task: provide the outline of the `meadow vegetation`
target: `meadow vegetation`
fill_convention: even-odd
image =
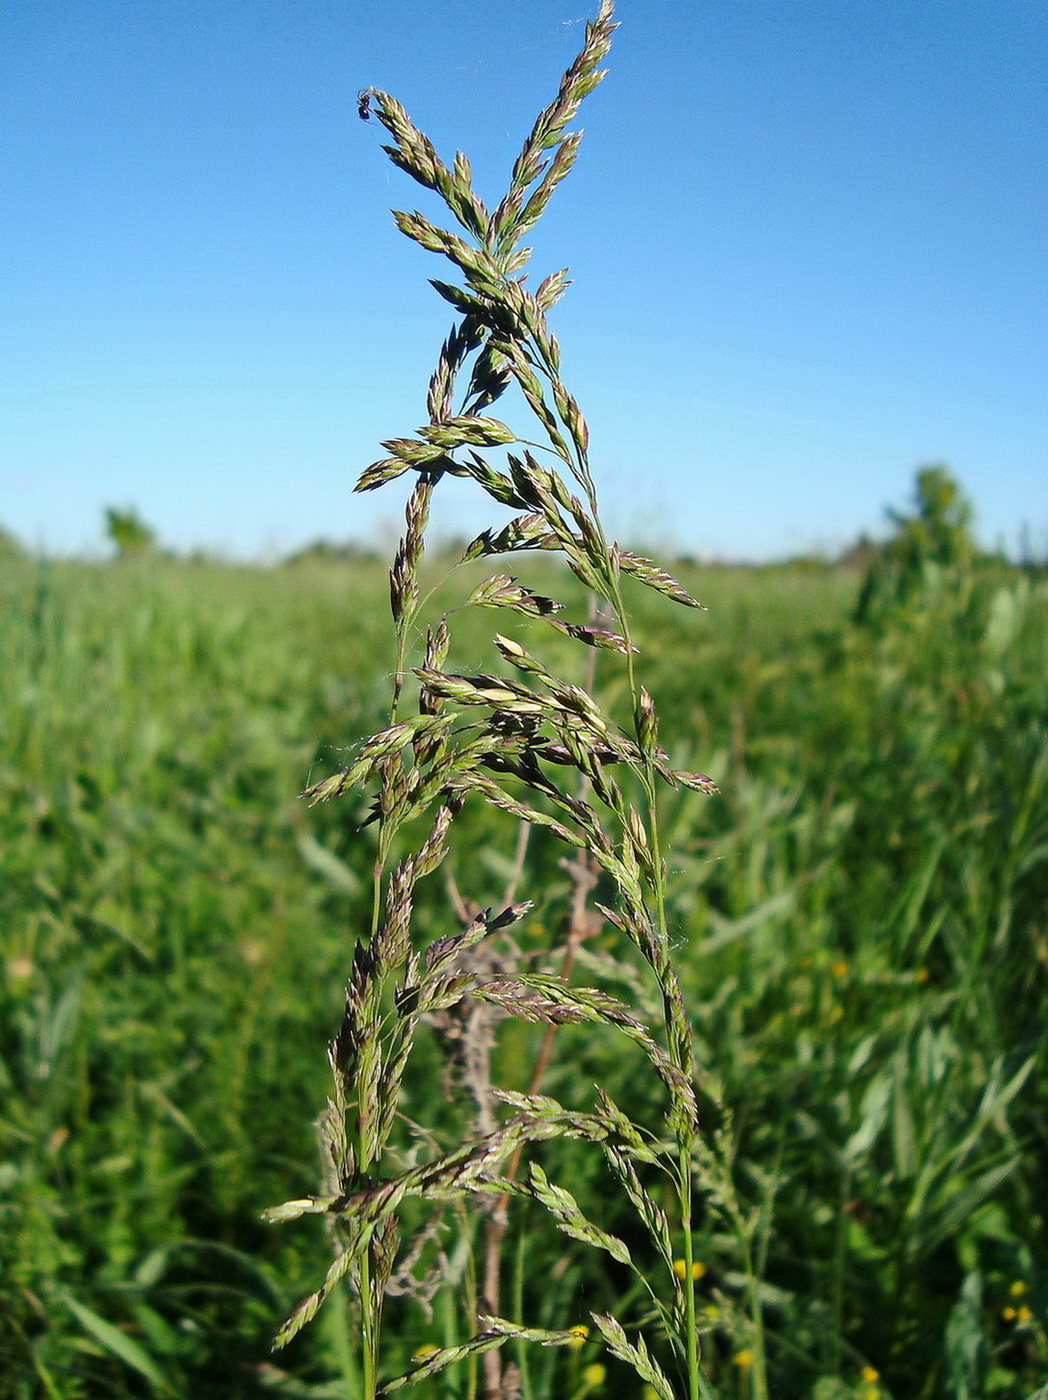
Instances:
[[[269,571],[156,561],[98,566],[17,561],[0,572],[3,986],[0,1019],[0,1394],[7,1397],[354,1395],[350,1315],[332,1306],[277,1361],[268,1354],[275,1322],[322,1274],[329,1246],[321,1229],[262,1227],[260,1212],[286,1193],[315,1189],[312,1121],[328,1089],[323,1050],[339,1018],[349,942],[370,913],[371,846],[363,797],[306,810],[294,794],[382,719],[393,654],[384,623],[386,580],[376,565],[328,565]],[[761,1275],[774,1395],[1026,1396],[1045,1380],[1045,1000],[1048,869],[1048,583],[1028,571],[971,568],[964,581],[935,577],[878,631],[852,621],[860,579],[834,570],[679,568],[677,574],[711,609],[680,621],[638,597],[637,629],[669,746],[716,777],[721,797],[674,794],[667,803],[672,921],[699,1061],[733,1112],[731,1145],[740,1193],[769,1223]],[[629,1303],[599,1259],[528,1217],[509,1241],[522,1257],[519,1316],[550,1326]],[[543,1085],[552,1094],[599,1082],[634,1112],[635,1063],[612,1041],[566,1028],[572,1042]],[[498,899],[515,845],[484,808],[468,812],[457,879],[476,899]],[[461,1338],[469,1323],[446,1301],[432,1319],[408,1298],[398,1303],[390,1371],[424,1345]],[[730,1315],[741,1283],[729,1240],[698,1223],[701,1307]],[[605,1226],[631,1240],[636,1229],[571,1144],[558,1152],[558,1177]],[[548,848],[535,844],[536,919],[553,931],[569,920],[570,880]],[[540,1352],[529,1377],[532,1395],[561,1395],[602,1357],[589,1339],[579,1353]],[[703,1347],[725,1394],[746,1393],[734,1337],[712,1325]],[[520,1029],[501,1053],[500,1082],[524,1090],[542,1033]],[[410,1082],[412,1102],[441,1098],[437,1059]],[[457,927],[437,890],[427,914],[435,930]],[[640,1394],[609,1372],[606,1394]]]
[[[525,293],[517,244],[573,161],[578,139],[565,131],[611,38],[607,5],[490,215],[474,194],[464,158],[445,168],[391,97],[368,93],[398,164],[441,197],[474,242],[401,214],[401,230],[456,262],[467,287],[437,286],[461,314],[430,383],[428,424],[364,474],[367,489],[410,474],[405,533],[389,579],[368,555],[317,549],[272,570],[173,560],[135,542],[108,566],[39,560],[0,550],[0,930],[0,1400],[126,1396],[371,1398],[411,1374],[424,1394],[464,1400],[674,1396],[792,1400],[1021,1400],[1048,1393],[1045,1050],[1048,961],[1048,578],[977,553],[965,498],[942,466],[919,472],[914,503],[862,574],[842,568],[673,566],[676,581],[604,539],[589,473],[585,421],[564,386],[545,315],[565,285],[560,275]],[[444,475],[468,475],[522,516],[470,545],[467,562],[423,551],[428,499]],[[539,422],[563,479],[487,409],[510,386]],[[474,353],[463,408],[452,410],[454,379]],[[492,573],[483,556],[517,551],[512,576]],[[515,447],[504,476],[476,449]]]

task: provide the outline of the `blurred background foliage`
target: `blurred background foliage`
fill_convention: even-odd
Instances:
[[[1046,984],[1048,966],[1048,572],[982,556],[971,541],[969,505],[942,466],[919,473],[913,512],[894,515],[890,540],[864,549],[864,569],[811,562],[760,568],[675,566],[709,614],[695,617],[637,589],[637,632],[674,766],[710,771],[723,795],[667,794],[673,924],[701,1062],[723,1104],[739,1188],[765,1246],[762,1284],[774,1396],[820,1400],[998,1396],[1023,1400],[1048,1379]],[[383,722],[392,662],[384,569],[366,551],[318,546],[270,570],[163,557],[153,532],[128,511],[139,531],[116,565],[37,560],[0,534],[0,1379],[0,1398],[354,1396],[351,1315],[337,1303],[279,1359],[268,1355],[273,1331],[295,1300],[316,1285],[330,1255],[319,1224],[264,1228],[263,1208],[316,1189],[319,1167],[312,1124],[326,1095],[325,1045],[337,1024],[350,946],[370,906],[371,835],[362,794],[307,812],[295,795]],[[603,1262],[526,1217],[515,1225],[518,1307],[536,1325],[571,1325],[593,1306],[630,1309]],[[726,1326],[740,1266],[710,1218],[696,1244],[707,1294],[705,1354],[722,1395],[747,1394],[747,1364]],[[596,1081],[643,1121],[635,1063],[615,1039],[570,1031],[546,1078],[549,1092],[582,1101]],[[467,816],[453,868],[464,897],[497,901],[516,839],[501,815],[480,806]],[[634,1393],[588,1342],[578,1355],[540,1354],[526,1380],[533,1397]],[[551,845],[534,838],[524,888],[537,906],[524,940],[555,941],[568,916],[570,885]],[[640,1237],[583,1146],[556,1147],[556,1173],[601,1224],[628,1239]],[[466,1328],[451,1299],[432,1317],[409,1299],[399,1305],[400,1364],[422,1343],[450,1341]],[[524,1089],[540,1035],[513,1025],[500,1062],[506,1086]],[[457,616],[459,665],[493,668],[487,617]],[[436,1057],[415,1067],[406,1112],[441,1101]],[[443,889],[431,881],[420,919],[432,933],[455,926]],[[448,1266],[462,1270],[470,1226],[460,1221]],[[604,698],[614,706],[619,681],[602,660]],[[451,1377],[434,1394],[467,1396],[463,1380]],[[558,593],[586,603],[569,578]]]

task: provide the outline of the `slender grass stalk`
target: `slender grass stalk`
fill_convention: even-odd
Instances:
[[[356,946],[342,1029],[332,1049],[335,1088],[323,1135],[339,1194],[282,1206],[271,1219],[312,1211],[335,1216],[343,1248],[321,1289],[297,1308],[277,1339],[286,1342],[314,1314],[337,1278],[347,1273],[360,1300],[364,1400],[377,1394],[382,1302],[399,1236],[398,1211],[403,1200],[492,1199],[481,1287],[490,1314],[465,1343],[427,1355],[384,1392],[483,1354],[485,1400],[500,1400],[503,1381],[495,1349],[511,1336],[552,1346],[578,1344],[577,1330],[535,1330],[496,1316],[506,1204],[521,1194],[543,1204],[562,1233],[609,1253],[642,1281],[683,1369],[688,1400],[710,1395],[699,1352],[695,1302],[693,1170],[698,1131],[691,1029],[672,959],[658,809],[661,785],[715,791],[707,776],[673,770],[659,743],[655,705],[640,680],[622,584],[624,574],[687,607],[701,606],[652,562],[608,542],[598,511],[585,419],[562,380],[560,348],[545,318],[567,285],[565,272],[554,273],[531,294],[521,274],[530,252],[519,245],[574,162],[581,133],[565,131],[584,97],[597,85],[614,26],[606,0],[553,101],[539,116],[514,166],[508,191],[493,212],[477,197],[462,153],[447,167],[394,98],[374,90],[362,96],[362,115],[373,111],[393,138],[385,151],[417,182],[440,196],[468,237],[440,228],[417,212],[394,214],[403,233],[454,263],[466,285],[432,284],[460,312],[429,384],[429,424],[383,445],[389,454],[365,470],[357,488],[370,491],[412,471],[417,477],[389,582],[397,655],[388,724],[362,745],[354,764],[308,791],[317,802],[364,782],[378,785],[370,813],[379,826],[370,937]],[[576,853],[579,902],[598,873],[615,892],[613,904],[596,907],[646,964],[661,999],[662,1025],[649,1027],[605,991],[572,984],[572,936],[558,977],[486,963],[475,950],[526,915],[530,904],[515,901],[515,878],[501,911],[472,914],[459,934],[415,950],[410,935],[416,883],[445,860],[451,825],[464,802],[478,797],[523,823],[540,827]],[[417,713],[404,716],[405,685],[421,612],[419,572],[433,491],[446,476],[472,478],[497,504],[519,512],[509,524],[483,533],[465,550],[464,561],[534,550],[558,552],[597,601],[586,624],[561,621],[562,604],[498,573],[474,587],[466,603],[545,621],[564,637],[624,659],[633,732],[618,727],[587,688],[560,679],[520,641],[498,632],[492,642],[509,674],[463,674],[448,670],[449,613],[430,626],[415,674],[420,684]],[[548,1027],[529,1093],[499,1093],[509,1115],[500,1122],[491,1114],[488,1069],[483,1069],[475,1136],[425,1164],[391,1175],[384,1165],[404,1074],[419,1025],[462,1001]],[[570,1109],[540,1093],[555,1026],[580,1022],[615,1029],[637,1046],[663,1087],[672,1159],[601,1092],[595,1112]],[[529,1151],[545,1139],[567,1136],[597,1143],[647,1229],[666,1270],[672,1303],[644,1277],[624,1244],[584,1216],[573,1196],[550,1180]],[[667,1400],[675,1389],[640,1332],[631,1340],[618,1319],[592,1315],[608,1349]],[[513,385],[546,437],[541,445],[485,411]],[[675,1228],[642,1185],[638,1168],[661,1167],[676,1185]],[[426,816],[430,834],[394,867],[390,858],[409,825]],[[684,1257],[683,1277],[677,1279],[674,1228]],[[456,406],[455,383],[468,366],[468,383]],[[526,1178],[517,1180],[523,1154],[530,1155]],[[492,450],[505,452],[504,468],[490,461]]]

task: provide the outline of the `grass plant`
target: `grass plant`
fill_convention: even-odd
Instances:
[[[694,1182],[699,1169],[744,1242],[749,1240],[726,1173],[717,1174],[713,1150],[700,1139],[691,1030],[674,965],[666,909],[667,873],[659,831],[659,785],[713,794],[716,785],[703,774],[673,768],[659,744],[655,704],[640,680],[623,584],[629,578],[688,608],[701,606],[668,574],[646,558],[608,542],[600,519],[583,414],[562,379],[560,350],[546,317],[567,286],[566,270],[547,275],[533,294],[525,285],[529,250],[521,245],[575,160],[581,133],[566,130],[598,81],[614,27],[606,0],[552,103],[541,112],[514,166],[508,190],[492,211],[480,200],[461,152],[449,168],[392,96],[373,89],[361,97],[361,115],[373,113],[393,137],[386,154],[418,183],[439,195],[466,238],[415,213],[394,214],[402,233],[453,263],[465,285],[433,284],[458,313],[429,384],[427,423],[413,436],[383,443],[388,455],[365,470],[356,489],[373,490],[410,473],[416,478],[390,580],[396,654],[388,723],[364,742],[353,763],[308,791],[315,803],[368,784],[377,836],[370,931],[355,943],[344,1021],[330,1053],[335,1086],[322,1129],[328,1190],[269,1212],[272,1221],[317,1212],[331,1220],[336,1257],[321,1288],[297,1307],[277,1339],[288,1343],[344,1278],[358,1300],[363,1400],[378,1394],[383,1308],[402,1235],[401,1212],[406,1199],[441,1209],[451,1202],[491,1199],[475,1331],[426,1355],[382,1392],[437,1375],[450,1365],[485,1353],[484,1400],[503,1400],[520,1382],[506,1380],[493,1351],[512,1339],[571,1347],[585,1334],[578,1327],[536,1328],[498,1315],[505,1214],[509,1201],[522,1196],[545,1208],[563,1234],[606,1252],[646,1290],[659,1336],[670,1342],[689,1400],[712,1394],[700,1361],[693,1246]],[[540,1062],[544,1067],[557,1025],[590,1024],[617,1032],[645,1058],[666,1103],[655,1133],[627,1117],[602,1087],[586,1108],[541,1093],[541,1070],[525,1093],[490,1083],[492,1016],[467,1014],[461,1053],[476,1111],[471,1135],[406,1167],[394,1135],[405,1080],[423,1023],[466,1002],[549,1027]],[[452,824],[467,801],[482,801],[522,824],[521,863],[531,827],[565,846],[579,893],[559,976],[492,945],[534,908],[529,899],[471,913],[461,933],[420,944],[412,919],[416,885],[448,857]],[[467,477],[514,517],[473,540],[461,562],[540,550],[560,557],[590,593],[589,620],[564,621],[564,604],[501,572],[485,577],[456,608],[445,607],[425,631],[419,574],[433,492],[446,477]],[[448,670],[452,613],[462,606],[501,610],[506,618],[542,619],[575,644],[621,657],[627,724],[606,713],[591,691],[556,673],[518,638],[495,632],[498,673]],[[615,1182],[633,1204],[663,1267],[663,1285],[654,1286],[625,1243],[585,1215],[572,1193],[549,1177],[530,1148],[563,1137],[599,1145]],[[596,926],[616,929],[651,980],[659,1013],[653,1025],[599,985],[579,985],[568,974],[585,931],[585,893],[602,885]],[[677,1393],[649,1341],[608,1313],[589,1314],[609,1351],[665,1400]],[[487,411],[512,388],[535,424],[526,435]],[[766,1393],[760,1308],[753,1304],[751,1352],[756,1395]],[[669,1216],[641,1178],[654,1169],[672,1184]],[[419,682],[414,708],[406,709],[410,674]],[[400,854],[403,834],[420,824],[420,836]],[[428,1122],[414,1129],[433,1143],[438,1135]]]

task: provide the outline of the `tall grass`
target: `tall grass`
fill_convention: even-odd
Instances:
[[[269,1356],[272,1320],[324,1270],[324,1235],[260,1228],[257,1215],[291,1179],[313,1188],[311,1112],[324,1103],[324,1028],[336,1022],[348,931],[367,915],[372,847],[355,831],[366,810],[345,799],[306,812],[290,795],[378,722],[393,655],[382,642],[385,580],[369,565],[268,572],[154,562],[145,566],[19,565],[0,570],[0,724],[5,734],[0,853],[3,977],[0,983],[0,1395],[162,1395],[127,1358],[153,1368],[178,1396],[357,1393],[345,1311],[330,1308],[277,1361]],[[1048,800],[1044,785],[1048,607],[1043,584],[1016,573],[989,583],[963,626],[934,596],[880,638],[847,622],[858,580],[838,573],[676,568],[680,581],[711,604],[692,634],[666,627],[662,608],[641,609],[637,632],[666,734],[707,754],[722,797],[677,794],[662,821],[671,848],[668,900],[699,1057],[733,1112],[737,1175],[758,1206],[762,1171],[777,1183],[764,1285],[771,1390],[778,1397],[881,1392],[901,1397],[996,1394],[1022,1400],[1044,1380],[1044,976]],[[629,1288],[530,1216],[508,1246],[522,1315],[549,1326],[594,1300],[616,1311]],[[572,1040],[545,1083],[559,1097],[598,1080],[635,1117],[647,1111],[630,1066],[611,1042],[563,1029]],[[514,852],[486,810],[468,812],[455,873],[469,898],[502,890]],[[393,1373],[421,1346],[460,1335],[462,1314],[399,1298],[387,1364]],[[583,1207],[640,1250],[628,1208],[611,1202],[588,1157],[565,1148],[557,1169]],[[734,1259],[723,1235],[703,1219],[696,1235],[702,1315],[739,1296]],[[589,1339],[578,1352],[539,1352],[529,1368],[533,1395],[559,1394],[600,1357]],[[544,892],[535,917],[554,929],[570,914],[570,877],[539,847]],[[729,1334],[714,1326],[704,1346],[715,1384],[731,1394],[742,1376]],[[501,1048],[498,1071],[525,1089],[542,1034],[524,1031]],[[441,1099],[436,1057],[411,1082],[416,1104]],[[1007,1086],[1032,1055],[1037,1066],[1010,1095]],[[631,1393],[610,1372],[601,1394]]]
[[[623,586],[631,579],[688,608],[700,606],[668,573],[605,538],[589,463],[588,428],[561,375],[561,352],[546,318],[566,287],[566,270],[549,274],[532,294],[525,286],[529,249],[521,245],[574,162],[581,134],[566,129],[597,82],[614,26],[606,0],[552,103],[540,114],[515,163],[507,192],[490,212],[474,191],[468,160],[459,152],[449,168],[392,97],[374,90],[362,98],[391,134],[390,159],[443,201],[467,238],[412,212],[394,214],[402,233],[449,260],[465,285],[433,284],[458,313],[429,384],[426,424],[413,436],[383,443],[388,455],[365,470],[356,489],[373,490],[409,473],[416,477],[390,579],[396,655],[388,722],[365,741],[348,767],[308,790],[314,803],[366,786],[377,834],[370,929],[355,941],[344,1018],[330,1051],[334,1085],[321,1133],[326,1166],[324,1192],[268,1212],[273,1221],[321,1213],[331,1225],[336,1255],[322,1286],[295,1309],[277,1340],[289,1342],[345,1279],[357,1301],[363,1400],[378,1394],[385,1300],[402,1247],[413,1260],[432,1242],[449,1205],[478,1211],[487,1222],[469,1335],[415,1357],[413,1370],[381,1386],[383,1394],[466,1361],[472,1391],[482,1353],[484,1400],[503,1400],[523,1384],[519,1366],[504,1372],[495,1351],[510,1339],[570,1348],[588,1335],[584,1325],[539,1328],[499,1315],[508,1204],[517,1197],[543,1206],[563,1235],[607,1253],[647,1294],[652,1340],[603,1310],[588,1313],[609,1351],[665,1400],[677,1393],[653,1347],[667,1339],[690,1400],[711,1394],[700,1353],[692,1235],[696,1177],[739,1235],[748,1273],[752,1368],[758,1395],[766,1393],[761,1319],[746,1227],[714,1138],[701,1137],[690,1028],[671,951],[659,817],[659,786],[712,794],[716,786],[703,774],[673,767],[659,744],[655,704],[640,680]],[[563,620],[564,604],[499,572],[427,618],[419,581],[432,496],[444,478],[472,479],[496,506],[519,512],[468,545],[462,561],[539,551],[559,556],[590,592],[589,619]],[[470,800],[483,802],[520,823],[518,866],[498,907],[461,907],[463,929],[421,942],[413,915],[417,886],[450,856],[454,823]],[[470,606],[548,622],[561,638],[619,658],[627,721],[618,724],[590,692],[517,636],[495,632],[496,672],[449,669],[452,614]],[[625,1054],[632,1046],[663,1103],[656,1125],[628,1118],[602,1086],[579,1103],[544,1094],[543,1071],[557,1026],[586,1025],[621,1035]],[[661,1282],[546,1172],[534,1147],[563,1139],[599,1145],[613,1184],[632,1204],[662,1270]],[[448,1052],[473,1100],[471,1119],[449,1144],[441,1141],[439,1115],[412,1124],[425,1153],[411,1152],[396,1132],[419,1040],[450,1016],[457,1022]],[[577,892],[567,939],[536,964],[515,942],[535,900],[515,898],[527,881],[526,847],[532,830],[561,844]],[[659,1004],[656,1017],[638,1016],[635,1003],[569,977],[583,946],[604,925],[632,949],[635,972]],[[500,1018],[547,1026],[538,1068],[525,1093],[492,1080],[491,1050]],[[533,421],[520,430],[487,412],[513,388]],[[407,1235],[405,1203],[429,1206],[433,1216]],[[600,919],[587,925],[586,894],[601,885]],[[668,1211],[644,1177],[672,1186]],[[419,692],[411,705],[405,685],[415,677]]]

